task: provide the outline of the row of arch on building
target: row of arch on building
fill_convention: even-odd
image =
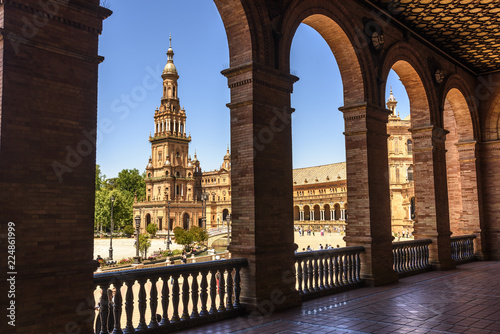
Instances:
[[[312,221],[316,220],[320,221],[341,220],[341,221],[346,220],[347,216],[347,203],[342,204],[337,203],[333,205],[329,204],[301,205],[302,206],[296,205],[294,207],[294,221]]]
[[[194,214],[184,211],[177,217],[179,217],[177,221],[175,221],[176,219],[171,217],[168,229],[172,230],[177,227],[181,227],[186,230],[190,229],[193,226],[198,226],[204,228],[206,223],[203,220],[203,216],[201,215],[195,219],[193,218]],[[162,231],[167,230],[167,225],[165,217],[155,217],[151,212],[145,213],[144,219],[140,220],[144,222],[142,228],[145,229],[148,225],[153,223],[157,225],[158,231]],[[228,208],[224,208],[221,213],[222,217],[217,217],[217,223],[223,224],[227,219],[230,215],[230,211]]]

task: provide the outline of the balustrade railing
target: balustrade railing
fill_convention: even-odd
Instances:
[[[406,276],[420,273],[431,269],[429,262],[429,245],[433,241],[429,239],[420,239],[416,240],[393,242],[393,259],[394,263],[393,266],[395,271],[401,276]]]
[[[295,253],[296,271],[296,286],[297,290],[303,299],[309,299],[362,286],[364,283],[360,275],[360,265],[361,267],[360,254],[364,251],[364,247],[360,246],[354,247],[347,247],[335,249]]]
[[[474,235],[465,235],[461,236],[451,236],[451,248],[452,258],[457,264],[475,260],[474,249],[474,239],[477,237]]]
[[[230,259],[210,262],[187,264],[165,267],[94,274],[95,291],[94,296],[98,301],[96,324],[100,333],[157,333],[185,328],[212,321],[242,314],[244,310],[240,303],[240,269],[248,265],[246,259]],[[112,286],[115,290],[113,298],[108,298],[107,292]]]

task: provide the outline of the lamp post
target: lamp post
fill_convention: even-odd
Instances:
[[[136,228],[136,257],[134,257],[134,264],[140,264],[141,262],[139,254],[139,238],[140,224],[141,220],[140,216],[136,216],[135,218]]]
[[[230,238],[230,222],[231,216],[229,213],[226,217],[227,227],[227,242],[229,248]]]
[[[109,261],[112,261],[113,259],[113,253],[112,242],[114,226],[113,217],[113,205],[115,200],[114,196],[111,196],[110,201],[111,199],[111,233],[110,240],[109,257]]]

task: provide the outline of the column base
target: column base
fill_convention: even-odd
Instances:
[[[371,287],[375,287],[397,283],[399,279],[397,272],[393,271],[391,272],[386,274],[382,276],[383,275],[377,275],[376,277],[372,274],[368,274],[362,275],[362,279],[365,281],[365,285]]]

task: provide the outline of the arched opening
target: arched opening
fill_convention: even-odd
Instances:
[[[443,120],[444,128],[448,131],[445,144],[446,152],[447,181],[450,224],[451,232],[455,235],[460,235],[473,233],[479,229],[479,218],[477,190],[477,178],[475,161],[476,157],[475,153],[476,145],[469,106],[464,96],[459,89],[453,88],[448,91],[444,102],[443,115]]]
[[[299,221],[300,219],[300,210],[299,206],[294,206],[294,219],[295,221]]]
[[[229,211],[226,207],[226,209],[223,209],[222,216],[223,223],[227,222],[226,221],[226,219],[229,213]]]
[[[341,218],[341,211],[340,206],[339,204],[335,204],[334,207],[334,219],[336,220],[340,220]]]
[[[420,133],[436,120],[431,115],[427,94],[422,79],[413,66],[406,60],[396,60],[389,71],[387,81],[391,83],[392,87],[386,85],[386,100],[389,107],[392,92],[398,101],[397,112],[389,116],[388,127],[388,158],[390,181],[391,211],[391,231],[396,232],[414,229],[414,221],[409,219],[408,208],[408,199],[414,197],[426,197],[431,200],[428,194],[429,185],[434,183],[428,178],[433,178],[433,174],[426,171],[427,165],[419,164],[420,170],[415,166],[415,148],[429,145],[429,143],[421,139],[419,143],[415,141],[415,132],[417,138],[424,138]],[[421,156],[426,163],[433,158]],[[431,224],[436,224],[435,219]],[[431,212],[434,217],[435,212]]]
[[[324,207],[324,215],[323,220],[324,220],[328,221],[331,220],[331,209],[329,204],[325,204]]]
[[[151,225],[151,215],[148,213],[145,218],[146,218],[145,223],[146,224],[145,227],[147,227],[150,223]]]
[[[320,206],[318,205],[314,205],[313,209],[314,211],[314,219],[315,221],[319,221],[320,219]]]
[[[308,189],[303,193],[294,192],[295,198],[304,204],[302,220],[329,221],[333,219],[332,208],[328,205],[314,205],[314,202],[331,202],[340,201],[342,194],[330,190],[338,187],[332,183],[340,181],[346,182],[346,147],[344,135],[344,114],[336,109],[348,104],[362,101],[363,89],[362,77],[356,55],[346,34],[337,22],[325,15],[317,14],[302,18],[302,23],[297,28],[290,43],[290,72],[301,79],[294,84],[294,89],[291,97],[292,107],[296,110],[292,115],[292,143],[294,176],[294,186],[299,187],[307,184]],[[342,163],[342,172],[330,166]],[[297,207],[294,211],[295,220],[300,214]],[[314,196],[309,203],[303,196]],[[295,177],[304,171],[309,172],[302,177]],[[343,82],[349,80],[348,89]],[[337,179],[340,173],[343,179]]]
[[[185,230],[188,230],[189,228],[190,218],[188,213],[184,213],[183,215],[182,222],[183,225],[182,225]]]
[[[304,214],[304,220],[309,221],[307,220],[311,220],[310,207],[307,205],[306,204],[303,208]]]
[[[163,217],[159,217],[158,220],[158,230],[161,231],[163,229],[162,218]]]
[[[408,198],[414,195],[413,178],[413,148],[412,135],[410,131],[411,127],[411,121],[409,100],[406,89],[397,73],[393,69],[388,74],[386,89],[386,108],[391,111],[387,122],[388,148],[389,186],[391,205],[391,232],[400,232],[406,229],[413,229],[413,221],[409,220],[408,207]]]

